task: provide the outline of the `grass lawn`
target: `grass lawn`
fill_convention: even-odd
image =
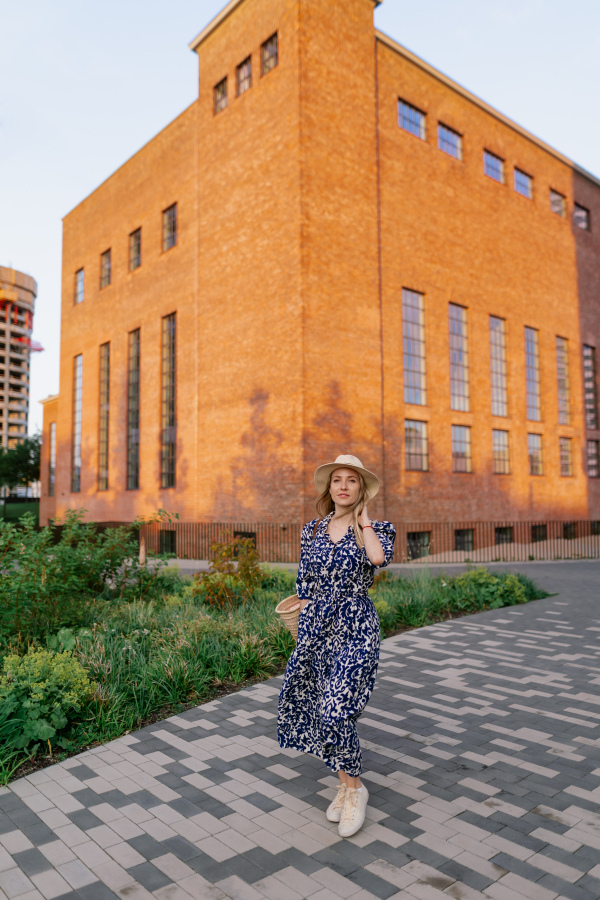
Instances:
[[[283,671],[295,643],[274,612],[276,602],[295,591],[295,576],[286,571],[263,566],[256,568],[251,588],[230,575],[222,576],[219,585],[230,584],[225,604],[219,607],[208,582],[194,582],[172,570],[165,570],[150,599],[119,600],[93,597],[81,604],[76,624],[70,622],[49,637],[28,638],[27,646],[12,636],[0,643],[0,662],[12,659],[13,668],[23,659],[28,647],[50,649],[50,662],[79,663],[93,684],[84,703],[65,714],[65,724],[50,730],[61,734],[61,740],[37,738],[20,747],[14,675],[0,680],[0,784],[97,743],[103,742],[253,681],[265,679]],[[512,605],[548,596],[525,576],[475,569],[462,576],[431,576],[426,569],[408,577],[380,574],[371,593],[381,621],[382,636],[486,609]],[[48,718],[51,705],[39,709]]]

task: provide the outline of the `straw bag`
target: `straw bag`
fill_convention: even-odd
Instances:
[[[276,606],[275,611],[281,618],[284,625],[290,632],[297,642],[299,617],[301,610],[301,602],[296,593],[284,599]],[[318,520],[313,528],[312,541],[314,540],[318,526],[321,520]]]
[[[301,602],[296,593],[284,599],[276,606],[275,611],[281,618],[284,625],[290,632],[296,641],[298,634],[298,628]]]

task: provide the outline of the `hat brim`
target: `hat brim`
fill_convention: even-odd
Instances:
[[[375,497],[379,490],[380,483],[378,477],[373,473],[367,470],[362,467],[343,462],[334,462],[319,466],[316,470],[314,476],[314,483],[319,493],[322,493],[328,486],[331,473],[335,470],[341,468],[346,468],[354,470],[361,474],[364,480],[367,493],[366,502],[371,500]]]

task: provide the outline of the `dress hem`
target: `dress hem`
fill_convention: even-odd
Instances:
[[[343,771],[351,777],[359,777],[362,773],[362,765],[357,773],[348,772],[348,769],[343,769],[342,765],[337,765],[336,761],[327,758],[315,749],[308,749],[298,743],[295,743],[290,740],[282,740],[281,737],[278,737],[279,746],[283,749],[293,749],[303,753],[312,755],[324,762],[328,768],[335,772]]]

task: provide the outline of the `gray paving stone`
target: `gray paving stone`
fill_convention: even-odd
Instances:
[[[40,846],[45,843],[55,840],[55,835],[53,831],[42,822],[39,821],[35,824],[21,829],[24,835],[36,846]]]
[[[197,847],[180,835],[176,835],[175,837],[169,838],[161,842],[166,852],[173,853],[177,858],[187,862],[189,860],[198,855],[199,851]]]
[[[129,839],[128,843],[139,853],[148,860],[155,858],[164,854],[165,850],[163,844],[157,841],[149,835],[144,834],[137,837]]]
[[[117,894],[113,893],[106,885],[101,882],[94,882],[94,883],[81,888],[72,896],[78,896],[82,900],[120,900]],[[58,900],[64,900],[73,895],[63,895],[64,896],[56,899]]]
[[[358,868],[347,876],[349,880],[364,890],[368,891],[375,896],[384,900],[397,893],[397,887],[382,878],[367,870],[362,868]]]
[[[598,894],[597,889],[590,890],[578,883],[574,885],[559,878],[553,875],[545,874],[542,878],[538,880],[537,884],[541,886],[557,893],[561,897],[569,898],[569,900],[597,900]]]
[[[68,814],[68,816],[74,824],[83,830],[87,830],[91,828],[97,827],[103,824],[102,820],[101,820],[87,809],[81,809]]]
[[[51,865],[43,854],[38,850],[34,848],[17,853],[13,853],[12,856],[14,863],[21,868],[24,873],[29,876],[38,874],[52,868]]]
[[[129,874],[141,885],[151,892],[172,883],[171,879],[149,862],[147,862],[133,867],[128,870]]]

